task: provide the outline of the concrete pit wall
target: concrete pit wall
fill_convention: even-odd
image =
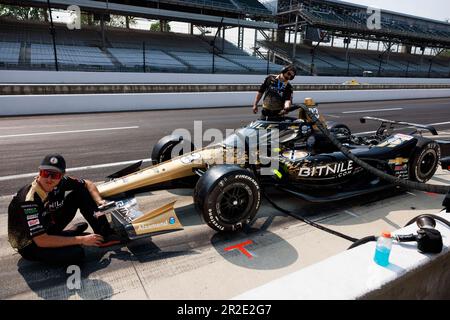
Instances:
[[[84,94],[62,95],[0,95],[0,116],[51,114],[94,112],[129,111],[146,110],[179,109],[225,107],[251,107],[255,96],[255,92],[210,92],[204,93],[153,93],[131,94]],[[450,89],[418,89],[414,90],[402,89],[378,90],[358,90],[302,91],[294,91],[294,103],[301,103],[305,97],[313,97],[318,103],[337,102],[370,101],[385,100],[435,98],[450,97]]]
[[[443,251],[438,254],[425,254],[418,252],[416,243],[393,243],[388,266],[384,267],[377,265],[373,260],[376,242],[369,242],[338,254],[315,264],[275,280],[233,298],[238,300],[259,299],[263,300],[276,299],[297,299],[301,300],[320,299],[342,300],[355,299],[384,299],[388,300],[411,299],[450,299],[450,228],[438,220],[435,228],[441,232],[443,240]],[[418,228],[416,224],[412,224],[392,233],[402,235],[415,234]],[[438,215],[450,222],[450,213],[442,211]]]
[[[265,76],[246,75],[174,74],[99,73],[81,72],[3,71],[0,74],[0,116],[100,112],[177,109],[224,107],[251,107],[257,88]],[[320,103],[367,101],[406,99],[439,98],[450,97],[450,79],[365,78],[357,79],[364,85],[360,86],[341,85],[350,77],[296,77],[294,83],[294,103],[301,103],[305,97],[311,97]]]

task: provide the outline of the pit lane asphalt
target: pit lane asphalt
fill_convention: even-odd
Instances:
[[[238,108],[231,108],[155,111],[36,116],[16,117],[0,117],[0,148],[1,152],[0,183],[0,196],[11,195],[31,179],[26,178],[7,180],[1,180],[2,177],[36,172],[36,168],[44,155],[51,152],[58,152],[65,156],[69,168],[150,158],[151,149],[160,138],[179,128],[184,128],[192,132],[194,120],[202,120],[203,132],[207,129],[214,128],[222,130],[238,128],[247,124],[255,118],[250,106]],[[450,122],[450,98],[436,99],[320,104],[319,109],[327,119],[342,122],[348,125],[353,132],[363,132],[375,130],[378,123],[361,124],[358,119],[363,116],[373,116],[425,124]],[[84,170],[76,172],[73,175],[101,182],[107,175],[119,170],[121,166],[115,167]],[[374,110],[377,109],[396,109],[391,111],[352,113],[342,113],[348,111]],[[450,123],[436,126],[437,131],[450,130]],[[37,133],[84,131],[76,133],[61,133],[41,135],[27,135]],[[123,128],[120,130],[88,131],[103,128]]]
[[[191,190],[179,189],[142,195],[138,198],[146,209],[177,199],[176,212],[185,230],[125,246],[106,249],[88,249],[88,261],[82,268],[82,286],[80,290],[70,290],[66,285],[68,275],[64,269],[43,267],[38,264],[25,261],[8,246],[7,239],[7,207],[10,197],[0,197],[0,299],[229,299],[248,290],[300,269],[343,251],[351,244],[347,241],[311,227],[278,212],[264,202],[253,227],[237,235],[219,235],[202,223],[192,204]],[[54,136],[28,136],[2,142],[2,166],[19,167],[15,173],[7,172],[1,175],[6,175],[32,172],[44,153],[57,149],[66,156],[70,167],[143,158],[147,158],[150,147],[160,136],[170,133],[174,127],[192,128],[192,120],[205,120],[204,127],[233,128],[254,118],[246,108],[184,111],[169,111],[7,118],[0,119],[3,128],[7,125],[10,130],[3,130],[0,136],[36,132],[74,130],[111,127],[140,126],[138,132],[96,132],[77,135],[65,134]],[[341,202],[324,205],[312,205],[276,192],[271,195],[282,206],[308,216],[315,221],[357,238],[399,228],[413,217],[423,213],[434,213],[440,211],[443,196],[420,192],[375,194]],[[422,123],[446,122],[450,120],[449,110],[450,99],[350,105],[322,105],[325,114],[349,124],[354,132],[375,130],[376,125],[362,125],[356,120],[365,114],[342,114],[343,111],[380,108],[404,108],[404,110],[370,114],[376,116]],[[98,181],[116,168],[81,171],[77,175]],[[226,251],[225,247],[251,242],[246,247],[252,256],[251,260],[237,250]],[[433,179],[433,183],[449,184],[450,174],[439,170]],[[17,188],[30,179],[13,180]],[[153,136],[153,125],[162,134]],[[450,125],[436,127],[447,131]],[[426,112],[421,109],[423,105],[429,106]],[[178,124],[173,118],[180,119]]]
[[[351,242],[312,227],[279,212],[264,201],[251,227],[237,234],[219,234],[203,224],[192,204],[191,189],[168,190],[139,195],[138,203],[147,209],[176,200],[175,212],[184,226],[184,230],[158,236],[125,245],[108,248],[86,248],[87,260],[81,267],[81,284],[79,289],[69,288],[67,284],[73,271],[68,273],[66,268],[49,267],[24,260],[12,250],[7,241],[7,214],[0,214],[0,299],[164,299],[168,300],[187,299],[230,299],[247,291],[323,260],[331,256],[345,251]],[[427,213],[440,212],[443,195],[428,194],[423,192],[386,192],[323,205],[315,205],[272,191],[270,196],[280,205],[327,227],[357,238],[398,229],[413,217]],[[438,170],[431,183],[450,184],[450,173]],[[0,212],[5,212],[8,203],[7,199],[0,197]],[[369,267],[375,267],[372,255],[364,257]],[[247,255],[235,249],[229,249],[238,245],[247,250]],[[395,260],[397,247],[393,246],[391,257]],[[341,272],[352,272],[348,269]]]

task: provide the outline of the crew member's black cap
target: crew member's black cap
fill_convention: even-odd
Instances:
[[[66,168],[66,164],[65,160],[61,155],[57,154],[47,154],[42,161],[40,166],[39,167],[40,170],[52,170],[57,171],[63,173],[65,173]]]

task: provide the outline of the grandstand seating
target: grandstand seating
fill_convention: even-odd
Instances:
[[[199,7],[210,8],[221,11],[229,11],[249,14],[253,14],[270,15],[271,13],[266,7],[256,0],[150,0],[150,1],[163,3],[174,4],[184,6],[192,6]]]
[[[269,69],[269,73],[275,73],[282,69],[280,65],[269,62],[269,67],[266,61],[249,56],[240,55],[222,54],[221,56],[235,63],[255,71],[259,73],[266,73],[268,67]]]
[[[158,50],[145,50],[145,58],[146,70],[151,71],[159,71],[182,72],[186,72],[188,69],[188,67],[162,51]],[[143,51],[138,49],[118,48],[108,48],[107,50],[117,59],[120,64],[126,68],[134,68],[138,71],[142,70],[144,64],[143,55]]]
[[[21,48],[21,44],[17,42],[0,42],[0,64],[4,64],[4,65],[8,64],[17,65],[19,62],[19,57]]]
[[[161,0],[155,1],[157,0],[150,0],[152,1],[173,4],[178,4],[184,6],[194,6],[207,7],[219,9],[226,10],[238,11],[238,9],[231,1],[227,0]]]
[[[103,35],[96,26],[85,26],[80,30],[70,30],[63,24],[56,24],[56,40],[58,60],[62,70],[136,71],[141,73],[145,63],[146,71],[177,72],[213,72],[213,36],[153,32],[141,30],[106,27]],[[296,62],[302,69],[298,74],[309,74],[310,70],[316,75],[347,75],[358,76],[367,71],[383,76],[442,77],[450,77],[450,58],[436,56],[420,55],[352,49],[347,51],[343,48],[330,47],[321,45],[316,48],[312,58],[312,48],[305,45],[299,45],[296,50]],[[0,68],[37,69],[54,69],[53,41],[48,28],[48,23],[17,21],[0,19]],[[214,60],[214,71],[222,73],[266,73],[268,66],[271,73],[281,70],[279,65],[251,56],[233,44],[218,37],[215,41]],[[301,12],[304,19],[311,24],[319,22],[334,26],[344,26],[356,29],[366,28],[367,12],[360,7],[346,8],[320,1],[307,1]],[[427,38],[450,38],[450,25],[388,13],[381,16],[383,31]],[[228,6],[240,10],[247,7],[257,10],[268,10],[256,0],[147,0],[149,1],[204,6],[219,5],[223,8]],[[291,58],[292,44],[259,41],[261,45],[270,49],[285,61]]]
[[[313,72],[318,75],[341,75],[362,76],[364,71],[371,71],[376,76],[380,70],[380,76],[393,76],[402,77],[406,76],[415,77],[448,77],[450,74],[450,58],[431,56],[423,56],[410,54],[398,53],[382,54],[382,52],[353,49],[348,50],[348,61],[346,49],[324,46],[318,46],[315,51]],[[307,71],[311,70],[312,58],[312,47],[304,45],[298,45],[296,49],[296,61]],[[285,57],[290,57],[292,50],[292,45],[277,42],[259,41],[262,46],[267,47]],[[432,65],[430,70],[430,60]],[[380,64],[380,55],[381,57],[381,67]]]
[[[270,11],[263,5],[258,1],[256,0],[235,0],[235,1],[243,11],[252,13],[250,12],[265,14],[270,14]]]
[[[169,37],[167,33],[155,32],[150,32],[138,30],[133,30],[131,38],[130,35],[130,31],[125,31],[118,29],[108,29],[105,33],[111,47],[122,48],[137,48],[142,49],[144,41],[146,48],[157,50],[185,50],[197,52],[204,52],[210,50],[210,45],[204,41],[201,41],[197,36],[185,34],[171,33]]]
[[[57,48],[58,61],[61,65],[80,66],[88,66],[94,69],[100,69],[109,67],[113,67],[113,63],[111,61],[99,48],[82,46],[71,46],[59,45]],[[31,65],[52,65],[54,62],[53,56],[54,56],[52,45],[44,44],[31,44]]]
[[[87,26],[80,30],[69,30],[64,25],[56,24],[56,38],[58,62],[62,70],[135,71],[142,72],[144,64],[144,50],[146,71],[165,72],[211,72],[213,63],[211,42],[214,38],[210,36],[205,37],[187,34],[154,32],[139,30],[126,30],[119,28],[105,28],[105,40],[103,44],[101,32],[97,28]],[[0,68],[39,69],[54,69],[54,56],[52,39],[48,30],[48,25],[41,23],[21,23],[4,21],[0,20]],[[216,47],[214,59],[214,71],[226,73],[267,73],[267,61],[250,56],[233,44],[218,37],[216,41]],[[270,62],[269,71],[279,70],[280,66]]]
[[[204,72],[211,72],[213,59],[212,54],[208,53],[190,52],[185,52],[177,51],[179,52],[172,51],[171,54],[172,54],[185,63],[195,71]],[[219,56],[214,56],[214,67],[218,72],[222,71],[229,72],[234,72],[241,73],[247,71],[246,69]]]
[[[247,54],[236,46],[231,43],[227,41],[223,42],[221,38],[217,38],[215,42],[215,45],[218,51],[222,52],[221,53],[237,55],[247,55]],[[203,38],[205,43],[211,44],[213,42],[214,38],[213,36],[204,36]],[[211,50],[211,46],[209,46],[208,50]]]
[[[360,7],[346,7],[345,9],[341,7],[336,7],[334,3],[323,1],[319,4],[315,3],[308,4],[302,1],[301,14],[304,19],[314,24],[323,24],[338,27],[350,27],[356,29],[362,29],[367,30],[367,20],[368,16],[366,10]],[[450,37],[450,24],[440,23],[418,18],[414,19],[397,14],[384,12],[381,18],[381,22],[382,32],[418,38],[440,40],[448,42]]]

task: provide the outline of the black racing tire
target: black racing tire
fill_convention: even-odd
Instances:
[[[411,164],[409,170],[409,176],[411,180],[419,182],[424,183],[431,179],[436,171],[439,164],[440,154],[440,148],[438,143],[432,141],[426,143],[415,151],[413,155]]]
[[[154,165],[170,160],[173,156],[172,157],[172,152],[176,146],[178,151],[176,156],[182,155],[184,150],[194,151],[194,145],[188,140],[180,136],[169,135],[162,138],[157,142],[153,148],[151,155],[152,163]]]
[[[340,123],[333,122],[329,121],[331,122],[327,122],[328,130],[333,133],[336,133],[344,135],[349,136],[351,135],[351,131],[349,127],[347,125]]]
[[[194,203],[196,208],[201,214],[207,225],[213,229],[220,232],[235,232],[240,230],[251,222],[259,209],[261,201],[261,196],[260,187],[253,173],[238,166],[234,165],[217,165],[206,171],[198,181],[194,190]]]

